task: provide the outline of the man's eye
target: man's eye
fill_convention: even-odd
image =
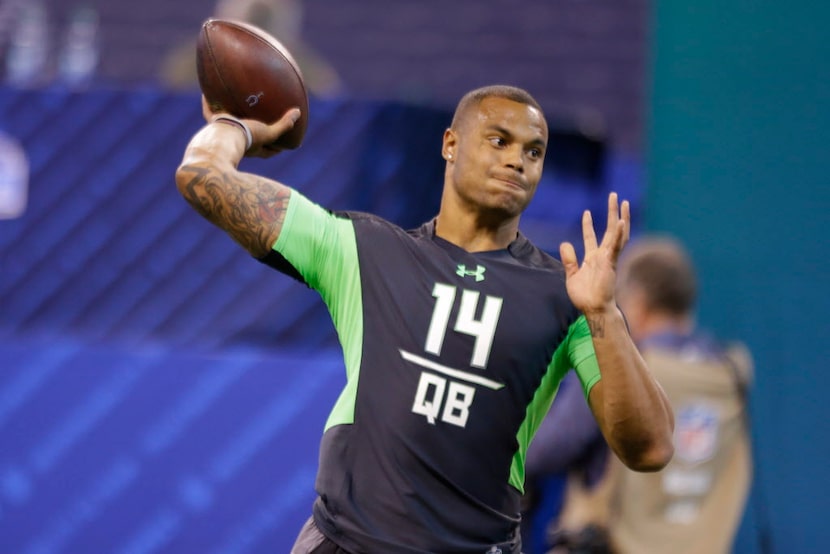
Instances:
[[[533,148],[528,151],[529,156],[534,159],[540,159],[542,155],[542,151],[539,149]]]
[[[500,137],[492,137],[490,140],[491,144],[492,144],[499,147],[504,146],[506,143],[504,139]]]

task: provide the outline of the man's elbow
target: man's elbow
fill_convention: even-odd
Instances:
[[[183,164],[179,166],[176,170],[175,175],[175,179],[176,187],[180,194],[184,195],[186,189],[193,176],[191,171],[188,171],[187,166]]]
[[[232,165],[219,159],[208,149],[190,146],[186,151],[180,164],[177,168],[175,174],[175,182],[178,190],[186,199],[190,200],[194,193],[199,190],[214,177],[234,168]]]
[[[630,469],[639,472],[654,472],[662,470],[671,460],[674,454],[674,446],[670,438],[668,439],[663,438],[651,441],[647,444],[631,450],[618,454],[619,459]]]
[[[198,209],[200,208],[198,198],[205,185],[217,172],[216,168],[204,162],[200,163],[193,160],[185,159],[177,168],[175,174],[175,181],[176,187],[180,194],[192,205]]]

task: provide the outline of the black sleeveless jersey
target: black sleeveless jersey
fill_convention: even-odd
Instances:
[[[436,236],[433,221],[408,232],[376,216],[352,212],[329,213],[293,190],[284,226],[273,252],[265,261],[303,280],[321,294],[333,319],[344,354],[347,382],[330,415],[322,438],[314,517],[322,533],[352,553],[519,553],[519,504],[524,482],[524,459],[527,446],[551,403],[565,371],[575,367],[586,393],[600,377],[587,324],[567,297],[563,266],[520,235],[506,250],[470,253]]]

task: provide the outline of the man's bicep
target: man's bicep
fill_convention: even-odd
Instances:
[[[177,184],[182,196],[204,217],[224,230],[253,256],[260,257],[268,253],[278,238],[285,220],[285,215],[291,194],[290,188],[276,181],[252,174],[233,170],[221,171],[214,166],[190,164],[181,166],[177,173]]]
[[[582,385],[584,396],[589,400],[592,389],[601,381],[601,373],[596,356],[590,330],[585,316],[581,316],[570,326],[568,341],[568,357]]]
[[[606,429],[603,407],[604,387],[589,328],[585,316],[580,316],[571,326],[569,333],[568,352],[571,363],[581,383],[583,395],[601,430],[605,433]]]
[[[603,409],[604,403],[604,387],[601,380],[594,384],[588,394],[587,401],[589,407],[599,427],[605,435],[606,428]]]
[[[558,393],[549,411],[539,428],[527,452],[526,469],[528,475],[539,475],[543,473],[556,473],[564,471],[573,464],[579,462],[600,434],[596,421],[584,396],[582,386],[575,374],[569,372],[563,379]]]

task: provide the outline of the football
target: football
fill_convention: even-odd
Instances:
[[[243,22],[212,18],[204,21],[198,37],[196,51],[198,79],[200,88],[213,111],[223,111],[240,118],[253,119],[267,123],[272,123],[280,118],[289,108],[300,107],[301,115],[291,131],[280,137],[272,146],[280,148],[295,149],[302,143],[308,120],[308,95],[300,69],[292,55],[276,38],[259,28]]]

